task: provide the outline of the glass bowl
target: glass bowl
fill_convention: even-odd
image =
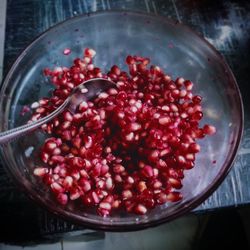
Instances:
[[[108,69],[114,64],[126,69],[124,61],[128,54],[145,56],[151,58],[152,63],[160,66],[174,78],[180,76],[191,80],[195,83],[194,92],[204,97],[204,117],[202,124],[208,123],[216,126],[217,132],[214,136],[208,137],[201,141],[202,150],[197,156],[195,169],[186,171],[182,190],[183,200],[159,206],[142,216],[131,214],[116,214],[110,217],[103,218],[88,210],[70,203],[66,207],[58,204],[45,186],[33,174],[33,170],[38,161],[39,149],[45,136],[39,130],[2,147],[2,156],[7,170],[19,186],[23,190],[33,199],[55,214],[59,215],[72,222],[84,225],[90,228],[117,231],[141,229],[171,220],[193,209],[204,201],[220,184],[230,169],[236,154],[241,139],[243,122],[242,103],[240,93],[233,74],[219,53],[207,42],[189,28],[181,24],[162,17],[141,13],[116,11],[118,12],[105,12],[75,17],[59,24],[45,32],[27,47],[15,62],[5,79],[0,95],[0,127],[2,131],[26,123],[30,116],[30,112],[21,117],[20,113],[25,105],[29,105],[43,96],[48,96],[53,87],[43,75],[42,70],[47,67],[62,66],[69,66],[74,58],[82,56],[83,49],[87,47],[94,48],[97,52],[95,59],[95,64],[104,69]],[[64,48],[70,48],[72,52],[67,56],[63,55]]]

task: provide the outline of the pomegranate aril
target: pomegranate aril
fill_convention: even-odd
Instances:
[[[71,52],[72,51],[68,48],[66,48],[65,50],[64,48],[63,54],[65,55],[69,55]]]
[[[113,179],[110,177],[109,176],[106,180],[106,189],[108,190],[112,190],[114,186],[113,185]]]
[[[67,111],[62,115],[64,116],[64,120],[71,122],[73,121],[73,117],[71,113]]]
[[[179,192],[172,192],[168,194],[167,195],[167,200],[172,202],[176,202],[182,199],[182,194]]]
[[[103,189],[105,185],[105,184],[104,180],[98,180],[96,183],[96,188],[101,189]]]
[[[142,175],[147,178],[150,178],[154,176],[153,168],[151,166],[147,165],[145,166],[144,167],[141,171]]]
[[[98,204],[100,201],[100,200],[96,192],[94,190],[92,193],[91,191],[91,196],[93,200],[94,204]]]
[[[44,151],[48,152],[52,152],[57,146],[57,144],[56,143],[52,141],[49,141],[45,143],[44,147]]]
[[[202,100],[202,97],[198,95],[194,96],[193,95],[192,101],[196,104],[200,104]]]
[[[198,121],[202,119],[203,115],[203,113],[199,111],[198,111],[194,113],[193,113],[191,117],[193,121],[194,120],[197,120]]]
[[[51,154],[54,155],[60,155],[61,153],[61,152],[60,148],[55,148],[52,152]]]
[[[130,124],[130,128],[128,128],[132,131],[136,131],[141,129],[141,125],[138,123],[135,122]]]
[[[84,51],[84,56],[87,57],[93,58],[96,54],[96,51],[92,49],[88,48],[87,47]]]
[[[182,188],[182,184],[180,180],[179,179],[169,178],[169,180],[168,180],[172,187],[178,189]]]
[[[179,97],[183,98],[184,97],[187,95],[187,91],[184,89],[182,89],[179,94]]]
[[[107,165],[102,165],[101,168],[100,175],[106,175],[109,171],[109,166]]]
[[[194,161],[189,161],[191,160],[187,161],[186,162],[183,167],[185,169],[192,169],[194,166]]]
[[[200,145],[196,143],[191,143],[188,148],[188,151],[191,153],[196,153],[200,152]]]
[[[33,172],[34,174],[35,175],[41,177],[47,174],[49,170],[47,169],[49,168],[38,167],[36,168],[35,168]]]
[[[53,182],[50,186],[52,187],[50,188],[54,191],[52,192],[59,193],[60,193],[64,192],[64,188],[59,184],[57,182]]]
[[[134,137],[134,133],[132,132],[131,132],[125,136],[126,141],[133,141]]]
[[[100,208],[107,210],[111,210],[111,208],[112,208],[110,203],[106,202],[101,202],[99,205]]]
[[[121,200],[115,200],[112,204],[112,208],[115,209],[119,208],[121,204]]]
[[[81,187],[84,192],[87,192],[91,190],[91,184],[89,180],[82,178],[84,179],[80,179],[78,183]]]
[[[131,176],[128,176],[126,180],[128,184],[134,184],[135,181],[134,180]]]
[[[216,128],[213,126],[209,125],[205,124],[207,125],[204,125],[203,129],[203,133],[208,135],[212,135],[216,133]]]
[[[114,178],[115,182],[120,183],[124,182],[123,181],[122,177],[120,176],[122,175],[115,175]]]
[[[110,210],[105,209],[101,208],[99,208],[98,207],[97,212],[100,216],[105,217],[109,215],[110,214]]]
[[[186,160],[194,161],[195,159],[195,155],[191,153],[185,155]]]
[[[144,205],[140,204],[139,204],[135,206],[134,211],[136,214],[142,215],[146,214],[147,210],[147,209]]]
[[[66,176],[63,182],[63,187],[66,189],[70,189],[68,188],[72,187],[73,183],[73,178],[70,176]]]
[[[193,87],[193,83],[191,81],[187,80],[183,82],[185,83],[184,84],[187,90],[187,91],[191,91]]]
[[[162,187],[162,182],[161,182],[158,180],[154,180],[152,184],[153,189],[158,189]]]
[[[112,66],[110,71],[114,74],[119,76],[121,73],[121,71],[119,67],[115,65],[113,66]]]
[[[140,181],[137,185],[137,190],[141,193],[145,190],[147,189],[146,182],[144,181]]]
[[[94,205],[93,200],[91,196],[91,193],[89,193],[84,195],[83,194],[81,201],[82,199],[82,203],[87,206],[89,206]]]
[[[81,146],[82,140],[81,138],[73,138],[72,141],[73,146],[75,146],[78,150]]]
[[[164,192],[160,192],[158,193],[157,193],[155,197],[156,197],[155,200],[156,198],[156,203],[159,204],[164,204],[168,201],[167,194],[163,193]]]
[[[44,152],[41,152],[41,160],[45,163],[47,163],[49,159],[49,154]]]
[[[81,176],[80,177],[80,172],[78,170],[74,170],[71,172],[71,176],[74,178],[72,179],[79,180]]]
[[[68,202],[68,198],[67,194],[61,193],[59,193],[56,198],[59,203],[63,205],[66,205]]]
[[[171,119],[167,116],[159,118],[159,124],[164,125],[165,125],[171,122]]]
[[[184,156],[180,155],[178,155],[176,159],[179,164],[185,164],[186,162],[186,160]]]
[[[114,173],[118,174],[122,173],[125,169],[122,165],[118,164],[114,166],[113,169]]]
[[[135,63],[136,62],[134,58],[133,57],[129,55],[128,57],[127,55],[126,62],[129,66],[130,65]]]
[[[129,190],[124,190],[122,193],[123,200],[124,199],[126,199],[124,200],[129,199],[133,197],[133,193]]]
[[[81,195],[80,191],[79,190],[75,188],[76,189],[72,189],[70,192],[70,197],[69,195],[70,199],[70,200],[74,200],[78,199]]]
[[[178,87],[182,87],[184,83],[185,79],[184,81],[184,78],[180,77],[178,78],[177,78],[175,82],[177,86]]]

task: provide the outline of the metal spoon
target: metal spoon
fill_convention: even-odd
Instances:
[[[50,114],[34,122],[18,127],[0,133],[0,144],[6,143],[21,136],[23,136],[32,131],[38,128],[42,125],[49,122],[67,108],[73,115],[77,107],[83,100],[87,101],[93,98],[98,96],[100,93],[112,88],[116,87],[115,83],[106,79],[100,78],[95,78],[86,81],[75,88],[67,99],[55,110]]]

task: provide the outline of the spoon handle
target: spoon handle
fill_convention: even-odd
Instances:
[[[29,133],[29,132],[33,131],[38,128],[42,125],[49,122],[50,121],[64,110],[67,105],[69,101],[67,98],[59,107],[50,114],[34,122],[17,127],[0,133],[0,145],[3,144],[7,143],[19,137]]]

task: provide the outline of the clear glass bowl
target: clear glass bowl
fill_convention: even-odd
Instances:
[[[175,203],[170,203],[157,207],[143,216],[131,214],[116,214],[110,217],[104,218],[97,216],[94,211],[85,210],[83,207],[70,204],[65,207],[58,204],[48,190],[32,173],[35,165],[39,163],[38,157],[39,151],[44,136],[39,130],[26,137],[18,139],[2,148],[2,156],[7,170],[16,182],[29,196],[52,212],[73,222],[85,225],[90,228],[119,231],[124,230],[136,230],[168,221],[193,209],[205,200],[218,186],[226,176],[234,159],[241,139],[243,122],[242,102],[238,87],[231,71],[219,53],[207,42],[189,28],[181,24],[173,22],[165,18],[141,13],[127,12],[102,12],[73,18],[57,25],[45,32],[26,48],[16,61],[6,77],[0,95],[0,127],[2,131],[26,123],[31,114],[20,115],[22,108],[44,96],[48,96],[53,86],[43,77],[42,70],[46,67],[52,67],[61,65],[70,66],[74,57],[81,57],[83,49],[87,47],[93,48],[98,52],[94,62],[99,67],[107,69],[114,64],[126,69],[124,60],[128,54],[135,54],[151,58],[152,63],[160,66],[174,78],[180,76],[192,80],[195,84],[194,92],[204,97],[204,118],[201,122],[213,124],[218,129],[216,134],[201,141],[202,151],[198,155],[195,168],[185,172],[184,186],[181,191],[184,197],[182,201]],[[69,56],[64,56],[62,51],[66,48],[71,48],[72,52]]]

